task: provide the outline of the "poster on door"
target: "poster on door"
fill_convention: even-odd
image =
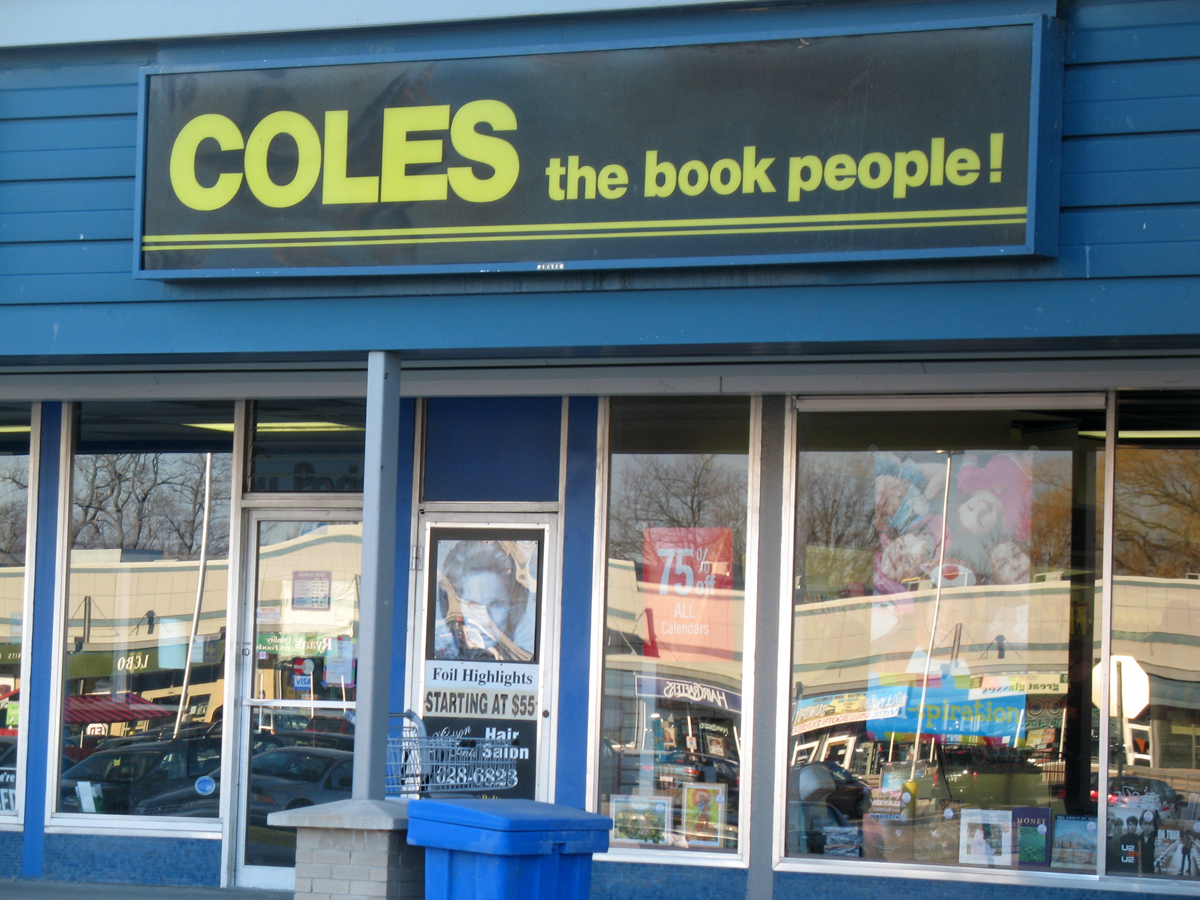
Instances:
[[[733,531],[727,528],[653,527],[643,531],[643,586],[649,635],[645,654],[676,660],[703,661],[733,658],[735,647],[740,646],[739,631],[742,614],[741,594],[734,592],[733,565]]]
[[[431,529],[429,543],[430,569],[425,669],[419,711],[428,735],[459,739],[464,745],[482,747],[484,756],[511,764],[516,778],[498,779],[480,771],[482,796],[536,799],[537,743],[541,713],[538,636],[542,600],[540,576],[544,531],[528,529]]]

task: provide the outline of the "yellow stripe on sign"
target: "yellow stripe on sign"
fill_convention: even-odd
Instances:
[[[1007,218],[973,219],[903,222],[861,222],[855,223],[711,228],[707,227],[646,229],[642,230],[529,234],[505,233],[498,234],[480,233],[471,234],[422,236],[341,238],[333,231],[328,238],[317,238],[306,234],[307,239],[281,239],[277,236],[264,235],[257,239],[231,240],[231,236],[205,236],[203,243],[182,240],[177,243],[143,244],[145,252],[177,250],[330,247],[469,243],[512,241],[584,240],[648,237],[708,236],[746,234],[766,234],[868,230],[891,230],[909,228],[933,228],[1018,224],[1026,224],[1025,216]]]

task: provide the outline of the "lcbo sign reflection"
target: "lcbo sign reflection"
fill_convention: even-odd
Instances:
[[[712,264],[714,259],[747,262],[1044,252],[1037,239],[1035,205],[1042,117],[1031,92],[1045,65],[1048,21],[1033,16],[1026,24],[910,32],[525,55],[211,71],[146,71],[140,272],[260,274],[289,270],[417,271]]]

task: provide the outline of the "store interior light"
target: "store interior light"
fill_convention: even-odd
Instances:
[[[0,434],[8,434],[31,433],[31,426],[27,425],[0,425]]]
[[[1200,430],[1120,430],[1118,434],[1118,440],[1200,440]],[[1104,431],[1080,431],[1079,436],[1084,437],[1102,439],[1106,436]]]
[[[257,422],[256,431],[262,434],[332,432],[361,432],[365,430],[363,427],[339,423],[314,421],[315,422]],[[215,423],[189,423],[187,427],[230,433],[234,432],[234,423],[217,422]]]

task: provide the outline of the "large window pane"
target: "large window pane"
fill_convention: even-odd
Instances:
[[[604,682],[600,762],[600,809],[615,819],[612,848],[730,851],[739,849],[739,806],[742,728],[741,706],[747,487],[750,406],[747,399],[628,399],[612,400]]]
[[[1200,870],[1200,561],[1200,394],[1122,395],[1119,405],[1115,511],[1112,656],[1110,664],[1110,766],[1107,779],[1108,841],[1107,870],[1114,875],[1195,879]]]
[[[79,410],[72,472],[65,642],[63,649],[62,767],[58,811],[95,814],[215,816],[224,684],[229,538],[232,403],[85,403]]]
[[[17,747],[21,724],[20,671],[22,652],[27,516],[29,489],[29,455],[30,409],[27,405],[0,405],[0,815],[16,812]]]
[[[1089,677],[1097,656],[1098,537],[1104,416],[1098,413],[1002,410],[982,412],[810,414],[800,416],[787,787],[786,846],[787,855],[857,857],[896,862],[1095,872],[1098,824],[1090,781],[1096,752]]]

